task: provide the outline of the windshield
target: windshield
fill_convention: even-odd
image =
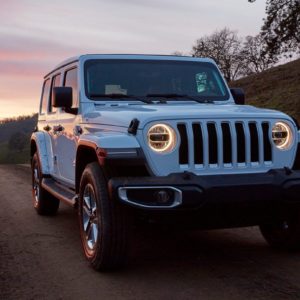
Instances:
[[[200,100],[214,101],[227,100],[229,99],[228,91],[220,74],[214,64],[206,62],[177,61],[157,60],[101,59],[94,59],[85,62],[85,89],[87,97],[93,100],[103,100],[106,96],[112,99],[118,99],[118,97],[111,97],[120,95],[119,99],[123,99],[131,97],[166,97],[168,101],[173,100],[176,96],[185,97],[195,97]]]

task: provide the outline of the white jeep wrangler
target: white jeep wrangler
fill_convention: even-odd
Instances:
[[[244,95],[241,89],[229,89],[213,60],[188,57],[140,55],[83,55],[63,62],[45,76],[37,127],[31,138],[32,182],[33,203],[37,212],[42,215],[56,214],[61,200],[77,208],[81,239],[85,255],[95,269],[104,270],[118,267],[124,263],[127,255],[128,237],[132,220],[138,217],[148,220],[187,227],[218,228],[259,225],[263,235],[271,246],[288,249],[300,249],[300,213],[299,129],[292,118],[281,112],[244,105]]]

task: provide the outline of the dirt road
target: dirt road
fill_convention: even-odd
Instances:
[[[288,299],[300,299],[300,254],[290,254],[273,251],[267,246],[256,228],[211,231],[207,232],[177,233],[158,232],[154,229],[140,230],[135,233],[130,266],[125,270],[112,273],[97,273],[90,268],[82,255],[75,210],[62,205],[56,217],[42,217],[37,215],[31,206],[30,169],[23,166],[1,166],[0,172],[0,299],[176,299]]]

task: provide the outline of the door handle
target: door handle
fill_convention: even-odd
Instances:
[[[51,130],[51,127],[48,125],[47,125],[42,128],[46,131],[47,131],[47,132]]]
[[[53,131],[56,132],[60,132],[64,130],[64,127],[61,125],[55,125],[57,126],[53,126]]]

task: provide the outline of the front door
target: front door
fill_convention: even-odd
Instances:
[[[76,66],[66,70],[64,77],[63,85],[67,87],[72,87],[73,93],[73,103],[71,112],[65,112],[62,108],[58,114],[57,123],[55,128],[56,132],[57,147],[56,148],[57,163],[59,172],[60,179],[66,183],[70,184],[72,187],[75,183],[75,166],[77,143],[78,137],[74,133],[74,129],[77,123],[78,117],[76,113],[76,109],[78,109],[78,93],[77,70]]]

